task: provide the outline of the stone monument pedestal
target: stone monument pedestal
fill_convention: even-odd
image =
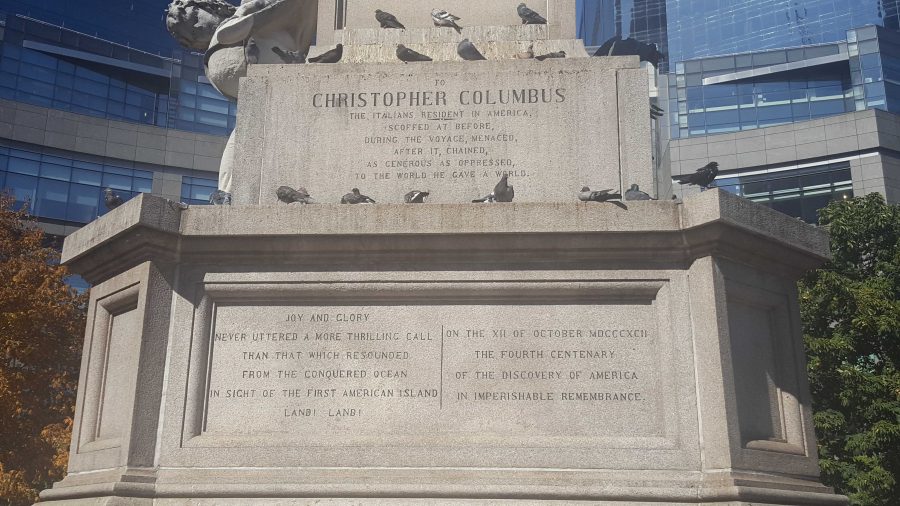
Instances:
[[[797,304],[795,279],[827,258],[826,232],[726,193],[711,190],[685,200],[626,202],[627,210],[610,204],[548,203],[393,205],[263,205],[179,208],[162,199],[143,194],[67,238],[62,259],[93,284],[68,476],[41,496],[50,504],[434,504],[569,500],[608,504],[841,505],[847,501],[820,484]]]

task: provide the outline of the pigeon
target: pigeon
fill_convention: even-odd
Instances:
[[[633,183],[630,188],[624,194],[624,200],[627,201],[648,200],[652,200],[651,196],[645,192],[644,192],[639,189],[639,185]]]
[[[364,203],[369,204],[374,204],[375,202],[372,198],[361,194],[359,188],[353,188],[350,193],[343,196],[341,200],[341,204],[360,204]]]
[[[609,189],[597,191],[592,191],[588,186],[584,186],[578,196],[579,200],[586,202],[607,202],[612,200],[621,199],[623,195],[616,193],[611,193],[615,190]]]
[[[231,205],[232,194],[218,189],[211,193],[209,200],[209,203],[213,205]]]
[[[289,64],[301,64],[306,63],[306,54],[299,51],[286,51],[276,46],[271,49],[284,63]]]
[[[174,210],[180,211],[189,209],[190,206],[187,203],[183,202],[178,202],[171,200],[167,199],[167,203],[170,208]]]
[[[493,192],[482,198],[472,200],[473,203],[482,202],[487,202],[491,203],[496,202],[512,202],[514,197],[514,187],[508,184],[508,175],[503,175],[501,179],[495,187]]]
[[[399,44],[396,51],[397,58],[406,63],[410,62],[425,61],[433,61],[430,57],[417,52],[406,47],[403,44]]]
[[[553,52],[538,56],[534,57],[539,61],[543,61],[547,59],[560,58],[566,58],[566,54],[565,51],[559,51],[557,52]]]
[[[404,197],[404,201],[409,204],[415,204],[424,203],[425,198],[429,196],[430,192],[426,191],[419,191],[415,190],[407,193]]]
[[[343,52],[343,45],[338,43],[335,48],[324,53],[316,57],[310,58],[308,60],[309,63],[337,63],[341,60]]]
[[[296,190],[287,186],[281,186],[276,191],[276,195],[280,201],[289,204],[294,203],[309,204],[313,202],[308,192],[305,188],[301,187]]]
[[[650,104],[650,113],[651,119],[657,119],[663,116],[665,112],[665,110],[655,104]]]
[[[124,201],[121,196],[113,192],[111,188],[106,188],[104,191],[104,202],[105,206],[108,210],[112,210],[122,205]]]
[[[387,12],[382,11],[377,9],[375,12],[375,16],[376,20],[380,23],[380,28],[394,29],[398,29],[405,30],[405,26],[401,23],[398,20],[395,16]]]
[[[593,56],[597,57],[602,56],[611,56],[634,55],[639,56],[639,60],[649,62],[657,69],[661,61],[665,59],[666,54],[660,52],[656,43],[645,43],[629,37],[624,40],[618,35],[609,39],[600,46]]]
[[[711,162],[699,169],[694,173],[685,175],[673,176],[673,179],[680,184],[696,185],[706,189],[715,179],[718,174],[718,162]]]
[[[260,52],[259,46],[256,44],[254,39],[250,38],[247,42],[245,49],[245,60],[247,65],[257,64],[259,60]]]
[[[463,39],[458,45],[457,50],[458,55],[467,61],[486,60],[483,54],[467,39]]]
[[[518,14],[522,20],[522,24],[547,24],[547,20],[539,14],[533,10],[527,7],[525,3],[520,3],[517,8]]]
[[[432,12],[432,18],[435,26],[440,27],[453,27],[458,33],[462,33],[462,28],[455,21],[462,19],[456,16],[455,16],[444,10],[434,9]]]
[[[531,44],[525,51],[517,53],[515,56],[516,59],[532,59],[535,57],[533,49],[534,44]]]

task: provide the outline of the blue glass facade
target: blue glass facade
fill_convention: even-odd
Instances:
[[[818,219],[818,211],[834,200],[853,197],[851,170],[849,161],[835,163],[797,169],[774,171],[761,171],[755,174],[734,176],[715,180],[717,187],[779,211],[788,215],[798,217],[809,223],[816,223]]]
[[[900,112],[900,33],[875,26],[869,26],[846,32],[844,42],[698,59],[679,62],[669,83],[670,137],[675,138],[747,130],[789,123],[871,108]]]
[[[235,127],[236,105],[219,94],[203,77],[201,56],[179,50],[174,53],[177,59],[160,57],[18,16],[7,16],[0,55],[0,98],[115,120],[136,122],[163,127],[226,136]]]
[[[667,53],[668,40],[667,35],[666,0],[577,0],[577,10],[578,36],[583,39],[587,46],[599,46],[613,37],[632,38],[647,43],[655,43],[663,54]],[[669,68],[665,61],[660,66],[663,73]]]
[[[181,192],[182,202],[190,204],[209,204],[209,200],[212,193],[218,189],[218,181],[214,179],[199,177],[182,177],[182,188]]]
[[[152,189],[153,172],[130,167],[120,161],[76,159],[45,154],[19,149],[0,147],[0,187],[14,195],[18,206],[27,206],[30,213],[41,219],[59,223],[79,225],[87,223],[108,212],[103,204],[102,188],[111,188],[124,199],[129,199],[139,193],[149,193]]]
[[[897,0],[668,0],[666,9],[669,59],[671,63],[702,57],[817,44],[845,40],[847,30],[867,25],[880,25],[895,30],[900,29],[900,14]]]

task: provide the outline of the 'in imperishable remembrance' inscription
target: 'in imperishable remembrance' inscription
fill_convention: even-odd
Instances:
[[[554,433],[564,423],[569,434],[587,436],[657,435],[662,429],[659,340],[655,312],[651,305],[558,305],[422,306],[218,306],[214,327],[206,431],[213,433],[293,432],[306,435],[337,430],[377,434],[419,426],[431,431],[509,432],[512,426],[521,435]]]

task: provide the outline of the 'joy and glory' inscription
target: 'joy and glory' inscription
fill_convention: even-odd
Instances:
[[[501,424],[505,416],[521,425],[525,431],[540,432],[562,422],[595,434],[597,420],[608,419],[602,428],[612,434],[626,430],[636,416],[652,422],[658,415],[661,402],[657,324],[650,306],[571,306],[370,306],[348,307],[226,306],[218,308],[213,337],[207,412],[207,432],[242,433],[303,430],[314,431],[336,427],[365,431],[404,425],[410,420],[421,419],[437,425],[483,427]],[[230,423],[236,417],[247,421],[239,428]]]

